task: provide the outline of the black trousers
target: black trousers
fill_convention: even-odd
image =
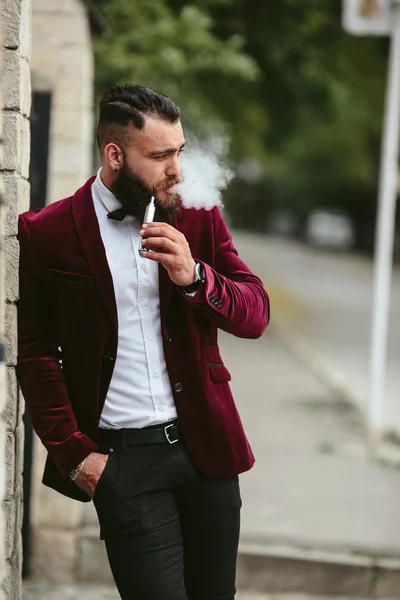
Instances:
[[[241,502],[238,477],[220,480],[208,479],[196,469],[181,442],[170,444],[129,445],[125,447],[101,447],[99,451],[109,454],[109,460],[96,488],[94,500],[101,528],[101,537],[105,542],[110,566],[122,600],[233,600],[235,596],[236,561],[239,537]]]

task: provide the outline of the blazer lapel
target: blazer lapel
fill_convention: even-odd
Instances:
[[[73,217],[81,244],[100,295],[114,331],[118,329],[118,317],[112,277],[107,260],[104,246],[102,241],[98,222],[94,208],[91,187],[96,177],[92,177],[86,184],[75,193],[72,203]],[[159,285],[161,322],[164,323],[170,301],[173,285],[166,269],[160,263],[159,268]],[[173,226],[180,230],[182,210],[174,220]]]
[[[104,245],[102,241],[98,222],[94,207],[91,188],[96,177],[92,177],[86,184],[75,193],[72,202],[72,211],[78,235],[85,255],[106,311],[111,323],[112,328],[116,333],[118,326],[118,320],[115,296],[112,277],[107,260]]]

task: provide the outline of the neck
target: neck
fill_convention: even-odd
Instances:
[[[103,184],[108,190],[112,192],[113,184],[115,181],[117,177],[117,175],[113,173],[108,172],[103,166],[100,174],[100,178]]]

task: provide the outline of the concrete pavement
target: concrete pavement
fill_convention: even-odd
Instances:
[[[272,327],[260,341],[235,340],[222,335],[221,344],[224,360],[233,373],[232,387],[257,459],[256,467],[242,478],[243,499],[242,552],[255,545],[264,556],[286,558],[305,573],[308,558],[316,564],[334,567],[331,571],[326,567],[321,582],[305,576],[297,580],[292,569],[293,588],[280,581],[276,589],[267,577],[261,585],[262,589],[286,591],[307,591],[354,596],[374,593],[400,597],[400,509],[398,500],[400,491],[400,452],[397,444],[384,444],[378,461],[370,461],[365,444],[365,426],[360,404],[349,402],[353,395],[361,399],[368,389],[368,344],[371,272],[369,263],[361,258],[317,253],[300,245],[246,234],[234,234],[234,240],[242,258],[264,281],[272,296]],[[393,368],[400,355],[400,302],[392,305],[392,323],[386,425],[393,424],[400,415],[396,390],[400,388],[400,373]],[[357,584],[346,582],[345,568],[339,578],[335,569],[339,564],[353,566],[353,575],[359,568]],[[393,295],[400,298],[400,276],[396,271]],[[274,568],[277,580],[277,562],[266,560],[263,568]],[[251,582],[245,576],[242,581],[245,587]]]
[[[378,587],[385,595],[393,594],[393,589],[400,591],[400,577],[393,578],[400,568],[400,472],[390,465],[371,462],[365,450],[362,422],[357,411],[321,383],[269,332],[260,340],[233,340],[230,336],[222,335],[220,341],[222,355],[227,366],[233,374],[232,388],[257,460],[255,468],[241,478],[243,502],[241,549],[244,561],[239,561],[239,585],[244,589],[251,587],[258,591],[307,592],[355,596],[367,595],[375,585],[376,567],[381,568]],[[258,570],[252,563],[251,556],[265,557]]]
[[[356,410],[328,390],[268,333],[261,340],[235,340],[225,335],[220,337],[222,357],[233,374],[232,389],[257,460],[255,468],[241,478],[244,501],[242,540],[253,543],[297,544],[315,549],[371,554],[400,557],[400,472],[389,465],[377,464],[369,460],[365,450],[362,423]]]
[[[343,392],[365,410],[369,386],[369,350],[372,304],[372,263],[367,258],[351,254],[332,254],[318,251],[295,242],[253,234],[234,232],[234,240],[241,256],[263,279],[271,294],[273,302],[273,324],[281,329],[298,356],[305,359],[308,365],[315,368],[315,372],[336,389]],[[400,371],[398,367],[400,359],[400,269],[396,268],[394,272],[391,311],[386,398],[385,402],[384,425],[387,430],[396,430],[400,435],[400,405],[398,393],[400,386]]]

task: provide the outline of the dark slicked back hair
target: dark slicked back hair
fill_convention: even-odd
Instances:
[[[148,87],[127,84],[123,86],[113,85],[108,91],[104,93],[100,102],[100,111],[97,132],[97,141],[101,153],[108,143],[115,143],[124,150],[128,142],[129,135],[133,129],[142,130],[145,124],[145,116],[152,116],[173,124],[180,119],[180,108],[168,97],[155,91]]]

